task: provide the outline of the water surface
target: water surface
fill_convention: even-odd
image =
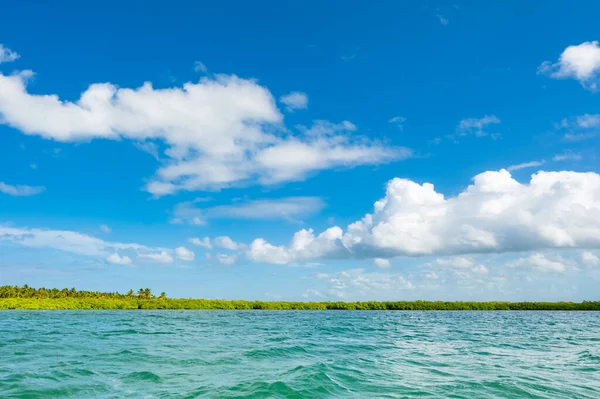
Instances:
[[[256,311],[0,311],[0,398],[7,398],[422,398],[600,398],[600,314],[592,312],[530,312]]]

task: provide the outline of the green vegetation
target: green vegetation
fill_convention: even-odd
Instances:
[[[340,302],[275,302],[232,300],[190,299],[169,299],[164,292],[157,297],[147,288],[136,291],[130,290],[127,294],[78,291],[74,289],[61,289],[31,288],[26,285],[22,287],[14,286],[0,286],[0,310],[13,309],[28,309],[32,310],[53,309],[59,310],[78,309],[190,309],[205,310],[214,309],[237,310],[426,310],[555,310],[578,311],[600,311],[600,301],[576,303],[572,302],[454,302],[432,301]]]

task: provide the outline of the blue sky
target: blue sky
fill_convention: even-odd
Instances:
[[[174,296],[293,300],[378,299],[573,300],[598,299],[597,284],[600,277],[600,179],[598,161],[600,118],[600,34],[596,21],[600,5],[594,2],[498,2],[301,2],[222,2],[207,4],[185,1],[106,2],[96,5],[72,1],[48,2],[28,1],[5,6],[0,33],[0,284],[111,290],[145,287]]]

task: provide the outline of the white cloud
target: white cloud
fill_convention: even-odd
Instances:
[[[600,127],[600,114],[586,114],[571,118],[563,118],[560,123],[556,125],[556,128],[566,131],[562,138],[566,141],[577,142],[592,139],[598,136],[598,127]]]
[[[29,70],[7,76],[0,73],[0,121],[25,133],[64,142],[87,141],[94,139],[130,139],[138,142],[146,140],[162,141],[168,147],[164,152],[166,158],[145,188],[155,196],[172,194],[178,191],[211,190],[253,184],[269,185],[306,179],[310,174],[326,169],[380,164],[406,158],[412,153],[404,147],[390,147],[366,138],[352,137],[343,132],[315,136],[289,130],[283,124],[283,118],[270,91],[253,80],[243,79],[233,75],[217,75],[200,79],[197,83],[186,83],[181,87],[155,89],[149,81],[138,88],[120,88],[110,83],[91,84],[75,102],[62,100],[56,95],[31,94],[27,90],[27,82],[33,73]]]
[[[120,256],[116,253],[113,253],[106,258],[107,263],[122,265],[131,265],[132,261],[130,257],[128,256]]]
[[[0,45],[0,63],[5,63],[12,62],[19,58],[21,56],[15,52],[11,51],[9,48],[5,47],[1,44]]]
[[[212,249],[212,245],[209,237],[204,237],[203,239],[197,238],[190,238],[188,241],[194,245],[207,249]]]
[[[8,242],[30,248],[50,248],[80,255],[105,258],[115,251],[130,251],[138,253],[150,253],[160,251],[168,251],[161,248],[155,248],[133,243],[108,242],[98,238],[77,232],[65,230],[57,230],[30,228],[23,228],[0,225],[0,241]]]
[[[456,256],[458,257],[447,258],[445,259],[441,258],[435,259],[435,263],[440,266],[447,267],[462,269],[469,269],[473,267],[473,260],[462,256]]]
[[[519,268],[528,268],[542,272],[556,272],[561,273],[571,270],[577,271],[577,268],[571,262],[559,256],[557,256],[553,259],[548,258],[547,256],[541,253],[535,253],[527,257],[517,259],[508,263],[508,267]]]
[[[262,220],[276,220],[278,219],[292,221],[299,217],[308,217],[321,210],[325,205],[324,201],[318,197],[283,197],[285,198],[252,200],[241,201],[230,205],[224,205],[200,208],[195,202],[191,201],[179,203],[173,209],[174,220],[185,222],[192,224],[206,224],[208,219],[239,219]]]
[[[600,259],[593,253],[589,251],[585,251],[581,253],[581,259],[584,264],[589,266],[593,266],[600,265]]]
[[[217,253],[217,259],[220,263],[228,265],[232,265],[236,263],[237,259],[237,256],[235,255],[231,255],[223,254],[219,253],[218,255]]]
[[[312,229],[302,229],[295,234],[289,247],[271,245],[261,238],[254,240],[246,251],[246,256],[255,261],[276,264],[286,264],[295,261],[328,257],[343,256],[342,252],[343,248],[340,241],[342,237],[343,233],[341,228],[336,226],[328,229],[319,235],[315,237]]]
[[[207,73],[208,71],[208,69],[205,64],[199,61],[195,61],[194,64],[194,71],[197,72]]]
[[[105,233],[111,233],[112,230],[107,226],[107,225],[104,224],[100,225],[100,230]]]
[[[571,160],[576,161],[580,161],[583,157],[579,154],[566,152],[562,154],[558,154],[553,157],[553,161],[558,161],[556,162],[563,161]]]
[[[481,118],[469,118],[461,120],[457,128],[457,135],[460,136],[474,135],[477,137],[483,137],[491,134],[484,130],[488,125],[499,124],[500,120],[494,115],[487,115]],[[491,135],[492,138],[496,138],[500,136],[496,133]]]
[[[443,15],[437,14],[438,19],[441,24],[444,25],[444,26],[449,24],[449,20],[445,17]]]
[[[365,272],[364,269],[353,269],[340,272],[330,276],[327,280],[329,284],[328,293],[333,296],[341,298],[356,297],[368,297],[373,298],[374,295],[381,295],[392,294],[397,296],[401,295],[402,291],[409,291],[416,287],[401,274],[390,274],[378,272]]]
[[[286,105],[286,109],[289,113],[299,109],[306,109],[308,106],[308,97],[306,93],[298,92],[292,92],[288,94],[280,97],[280,102]]]
[[[220,236],[215,238],[214,238],[213,242],[215,246],[234,251],[238,249],[239,248],[239,244],[232,240],[230,237],[226,236]]]
[[[185,261],[192,261],[196,258],[194,252],[182,246],[181,247],[177,247],[175,250],[175,257],[180,260]]]
[[[524,163],[509,166],[507,169],[509,171],[513,171],[527,168],[536,167],[543,165],[546,162],[543,160],[539,161],[532,161]]]
[[[374,260],[374,264],[378,267],[382,269],[391,269],[392,267],[391,263],[388,259],[380,258],[375,258]]]
[[[555,79],[561,79],[572,78],[578,80],[584,88],[591,90],[597,90],[598,75],[600,72],[600,47],[597,41],[593,41],[570,46],[565,49],[560,56],[558,62],[554,63],[546,61],[538,67],[538,73],[543,74]]]
[[[15,186],[6,184],[4,182],[0,182],[0,192],[10,195],[15,196],[31,196],[39,194],[45,191],[45,187],[39,186],[27,186],[23,185],[19,186]]]
[[[388,122],[395,125],[401,130],[403,130],[403,125],[406,120],[406,118],[401,116],[398,116],[391,118]]]
[[[576,122],[579,127],[584,128],[593,128],[600,127],[600,114],[586,114],[579,116],[576,118]]]
[[[138,254],[138,258],[151,261],[158,263],[168,264],[173,263],[174,260],[172,256],[167,253],[166,251],[163,251],[159,253],[152,253]]]
[[[251,243],[246,253],[249,258],[261,262],[283,264],[295,261],[321,258],[374,257],[448,255],[479,253],[497,253],[555,248],[600,248],[600,175],[592,172],[584,173],[563,171],[559,172],[539,172],[533,175],[529,183],[522,184],[512,178],[507,170],[485,172],[476,176],[473,183],[456,197],[444,198],[430,183],[419,184],[409,180],[397,178],[388,183],[385,197],[374,204],[374,212],[349,225],[345,233],[337,225],[317,236],[310,230],[303,229],[295,234],[289,246],[275,246],[260,238]]]

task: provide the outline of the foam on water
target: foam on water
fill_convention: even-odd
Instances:
[[[6,311],[0,314],[0,397],[5,398],[313,398],[566,398],[600,398],[600,314],[591,312],[481,312],[235,311]]]

